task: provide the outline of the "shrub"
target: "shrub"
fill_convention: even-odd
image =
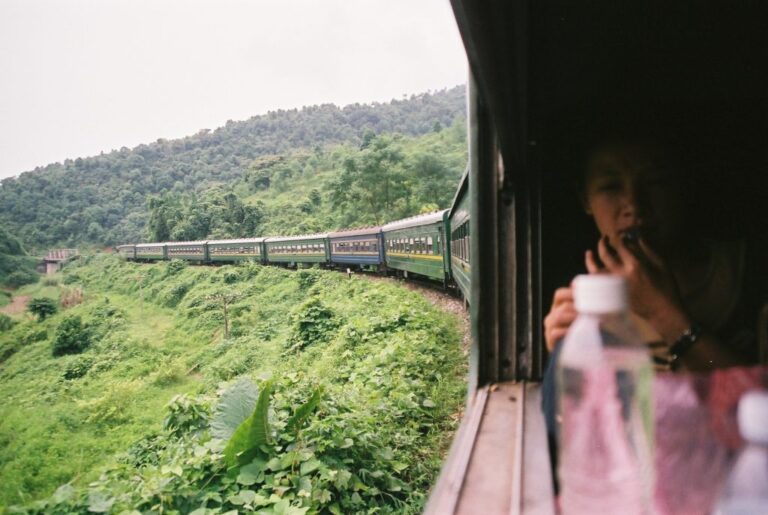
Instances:
[[[287,342],[290,351],[302,350],[307,346],[311,344],[328,342],[333,332],[338,328],[340,324],[333,310],[322,303],[319,298],[313,298],[300,306],[294,313],[292,317],[293,326],[291,335]]]
[[[79,356],[66,367],[63,375],[64,379],[71,380],[85,376],[91,368],[94,361],[90,356]]]
[[[62,308],[67,309],[84,302],[84,293],[81,287],[76,287],[74,288],[68,288],[64,289],[60,295],[60,299],[59,303]]]
[[[175,275],[184,270],[187,266],[187,262],[179,259],[173,259],[167,263],[166,267],[165,276],[167,277]]]
[[[67,354],[77,354],[82,352],[90,346],[91,342],[91,333],[89,328],[83,324],[80,316],[70,316],[63,319],[57,328],[52,351],[54,356],[59,356]]]
[[[182,283],[173,286],[168,292],[163,295],[162,302],[164,306],[170,307],[174,307],[178,305],[190,289],[192,285],[186,283]]]
[[[184,380],[185,374],[184,368],[179,364],[173,364],[166,362],[160,364],[160,366],[157,372],[152,379],[152,384],[159,386],[167,386],[178,383]]]
[[[9,330],[14,327],[15,321],[9,316],[0,312],[0,331],[5,331]]]
[[[81,277],[78,274],[74,272],[69,272],[64,275],[62,282],[66,285],[78,283],[82,281]]]
[[[47,339],[48,337],[48,333],[47,328],[43,327],[28,326],[26,330],[22,332],[19,336],[19,341],[23,344],[27,345],[30,344]]]
[[[316,283],[320,276],[315,270],[309,269],[304,269],[302,270],[298,270],[295,274],[299,284],[299,287],[303,290],[307,290]]]
[[[237,283],[240,279],[240,275],[238,271],[230,269],[223,271],[222,279],[225,284],[232,284]]]
[[[85,422],[103,425],[111,425],[126,422],[130,417],[130,409],[135,401],[136,395],[140,388],[140,384],[136,382],[123,382],[110,385],[103,396],[89,401],[79,402],[79,406],[87,412],[88,416]]]
[[[51,287],[53,287],[58,286],[59,282],[57,278],[51,277],[45,277],[42,282],[44,286]]]
[[[38,279],[39,275],[31,270],[17,270],[9,274],[6,279],[6,285],[14,288],[22,286],[28,284],[35,283]]]
[[[37,317],[38,321],[42,321],[57,312],[57,308],[56,304],[52,299],[46,298],[34,298],[29,303],[27,307],[28,311]]]
[[[210,413],[210,407],[206,399],[201,397],[192,398],[187,395],[175,395],[166,406],[167,414],[163,422],[163,428],[168,431],[173,435],[179,437],[183,435],[195,432],[199,432],[207,429]]]

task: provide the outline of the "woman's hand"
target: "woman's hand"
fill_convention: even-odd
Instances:
[[[622,276],[627,280],[631,310],[649,322],[668,343],[674,342],[691,324],[683,309],[675,279],[664,262],[648,245],[642,238],[629,244],[619,239],[612,247],[606,236],[598,241],[598,253],[605,267],[600,269],[592,252],[588,251],[586,257],[587,267],[590,273],[606,272]]]
[[[571,324],[575,319],[577,315],[574,305],[572,289],[563,287],[556,290],[550,312],[544,319],[545,340],[548,351],[552,352],[557,341],[564,337]]]

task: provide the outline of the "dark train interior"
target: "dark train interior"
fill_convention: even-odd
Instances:
[[[470,175],[473,268],[471,306],[474,343],[467,414],[426,512],[431,513],[553,513],[552,492],[543,479],[551,473],[536,455],[546,453],[546,444],[532,432],[539,431],[537,395],[522,396],[541,379],[546,358],[541,325],[555,289],[584,271],[584,250],[594,247],[598,234],[579,200],[576,184],[590,140],[618,131],[651,135],[670,144],[687,176],[686,208],[703,236],[715,239],[745,238],[764,245],[768,229],[764,205],[768,198],[768,31],[764,30],[768,9],[758,1],[729,4],[710,2],[688,3],[542,0],[537,1],[451,0],[470,63]],[[498,391],[504,391],[511,403],[493,402]]]

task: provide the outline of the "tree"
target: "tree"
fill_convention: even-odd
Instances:
[[[38,318],[38,321],[42,321],[51,316],[57,312],[57,305],[51,298],[34,298],[28,303],[27,310]]]
[[[242,295],[238,293],[216,293],[214,294],[208,295],[207,299],[215,301],[220,304],[222,311],[224,326],[224,337],[225,339],[229,338],[230,331],[229,314],[229,306],[240,299]]]
[[[403,165],[405,158],[400,145],[396,137],[386,135],[373,138],[367,142],[367,146],[357,154],[346,158],[343,163],[343,170],[332,190],[332,199],[336,203],[342,204],[345,209],[362,214],[364,223],[372,222],[378,225],[395,217],[395,206],[408,203],[410,190],[404,171]]]

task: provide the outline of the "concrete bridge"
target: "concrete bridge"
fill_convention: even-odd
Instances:
[[[62,263],[74,256],[79,255],[78,249],[51,249],[43,260],[46,268],[46,274],[50,275],[61,269]]]

